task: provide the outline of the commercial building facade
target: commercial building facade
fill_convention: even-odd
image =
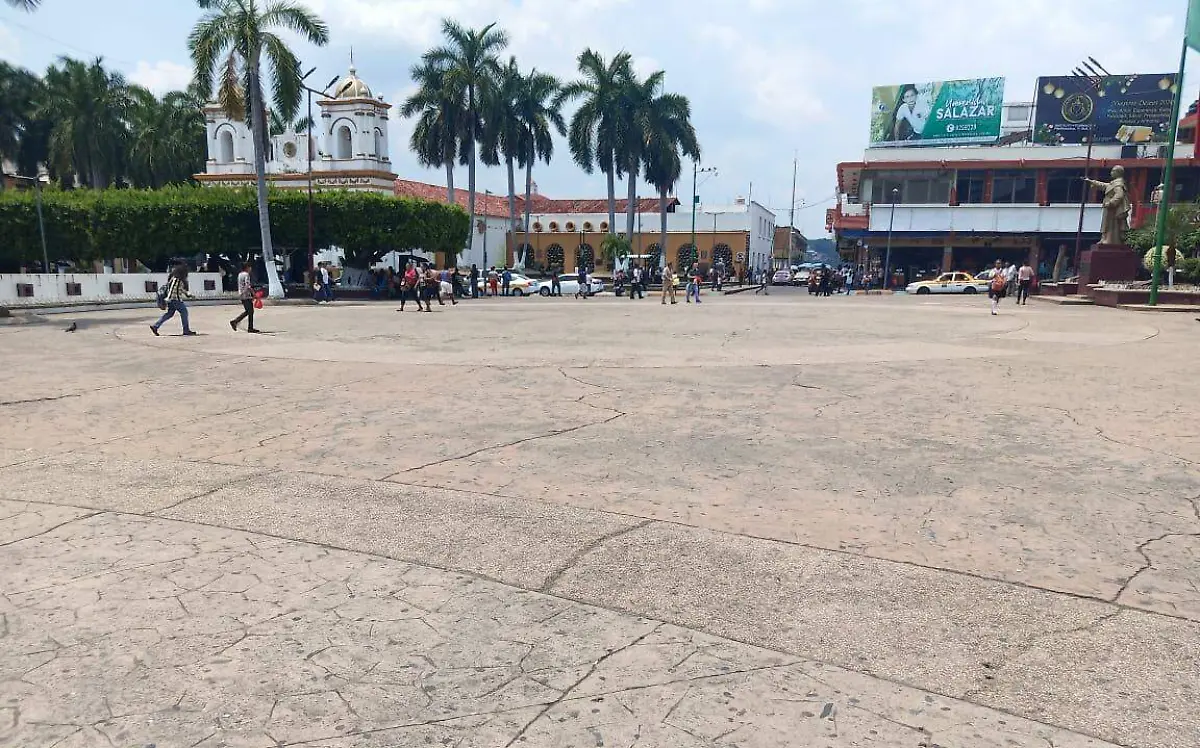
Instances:
[[[1136,229],[1154,218],[1152,194],[1162,181],[1165,151],[1162,124],[1115,127],[1107,139],[1088,122],[1095,144],[1078,143],[1078,132],[1066,137],[1055,135],[1054,125],[1038,124],[1048,117],[1028,102],[1005,103],[1002,127],[993,144],[932,147],[913,142],[904,147],[868,147],[860,160],[837,165],[838,203],[827,211],[826,222],[843,260],[879,273],[889,257],[893,283],[899,285],[948,270],[977,272],[996,261],[1029,262],[1046,277],[1062,254],[1064,275],[1078,267],[1078,252],[1098,241],[1102,216],[1101,191],[1084,184],[1082,177],[1107,180],[1113,166],[1123,166],[1132,204],[1131,225]],[[1176,150],[1173,201],[1194,200],[1200,193],[1200,169],[1193,144],[1180,144]],[[1072,96],[1054,98],[1051,79],[1038,79],[1054,103]],[[1168,97],[1170,81],[1163,76],[1144,76],[1169,86],[1161,89]]]

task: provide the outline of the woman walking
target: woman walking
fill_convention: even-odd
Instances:
[[[155,336],[160,336],[159,330],[163,324],[178,313],[183,327],[183,335],[192,336],[198,334],[190,329],[187,307],[184,300],[194,297],[187,291],[186,282],[189,268],[185,265],[181,264],[174,268],[169,276],[166,297],[166,311],[158,321],[149,327]]]
[[[254,326],[254,314],[255,310],[254,301],[254,290],[251,278],[252,263],[245,263],[237,278],[238,295],[244,310],[242,314],[230,321],[231,328],[236,332],[243,318],[248,320],[248,333],[260,333]]]

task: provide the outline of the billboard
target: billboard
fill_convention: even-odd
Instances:
[[[1105,77],[1096,88],[1069,76],[1038,78],[1033,142],[1050,145],[1086,143],[1090,127],[1095,126],[1095,144],[1134,144],[1164,142],[1168,139],[1175,86],[1175,74],[1143,74]]]
[[[991,143],[1000,136],[1005,84],[1005,78],[984,78],[875,87],[872,94],[872,114],[870,136],[870,147],[897,147]]]

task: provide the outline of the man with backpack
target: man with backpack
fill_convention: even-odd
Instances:
[[[989,285],[989,297],[991,300],[991,315],[997,315],[1000,300],[1006,295],[1006,290],[1008,283],[1007,277],[1003,266],[1001,260],[996,260]]]
[[[165,302],[165,312],[158,321],[150,326],[151,331],[156,337],[160,335],[159,330],[162,325],[178,313],[183,327],[183,336],[193,336],[198,334],[190,329],[188,312],[185,299],[194,298],[187,290],[186,281],[189,270],[186,265],[180,264],[171,271],[165,292],[160,296],[159,301],[160,309]]]

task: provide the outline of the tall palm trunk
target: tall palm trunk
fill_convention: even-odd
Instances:
[[[274,298],[283,298],[284,290],[278,275],[272,243],[269,215],[265,157],[261,141],[261,133],[266,131],[267,123],[262,94],[259,60],[256,54],[249,67],[252,113],[254,158],[256,175],[256,187],[263,260],[268,280],[269,297]]]
[[[453,156],[450,156],[446,164],[447,180],[447,199],[449,204],[454,205],[456,204],[456,198],[454,184],[454,169]]]
[[[532,174],[533,157],[531,153],[526,164],[525,197],[524,224],[523,225],[523,242],[527,244],[530,230],[531,208]],[[558,272],[552,269],[552,272]]]
[[[474,98],[474,86],[469,88],[468,116],[468,142],[469,154],[468,177],[469,184],[468,189],[468,211],[470,219],[470,228],[468,249],[473,254],[473,246],[477,232],[475,225],[476,220],[475,203],[476,197],[475,193],[476,187],[476,160],[475,133],[477,125]],[[484,255],[483,266],[487,267],[487,259]]]
[[[660,269],[665,269],[667,262],[667,220],[668,197],[666,187],[660,188],[659,203],[661,224],[660,225],[660,256],[659,265]]]
[[[615,194],[615,164],[609,163],[606,171],[607,183],[608,213],[608,233],[612,234],[616,233],[615,226],[616,201]]]
[[[515,242],[516,236],[515,226],[517,222],[514,162],[512,156],[507,156],[506,160],[508,183],[509,218],[507,235],[513,236]],[[518,244],[514,249],[514,258],[515,266],[521,270],[524,266],[524,260],[523,247]]]
[[[627,216],[627,237],[632,244],[634,238],[635,222],[638,170],[636,163],[629,171],[628,176],[628,193]]]

